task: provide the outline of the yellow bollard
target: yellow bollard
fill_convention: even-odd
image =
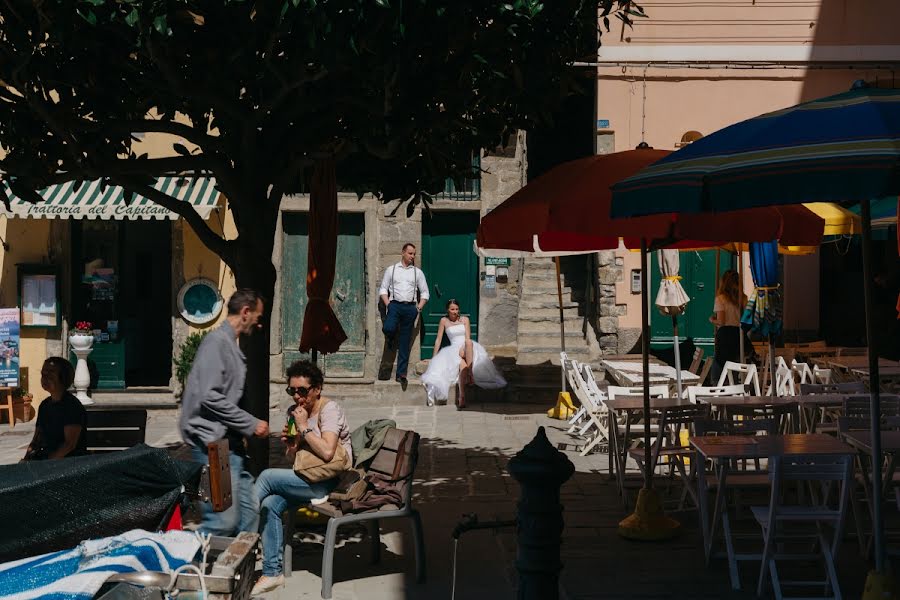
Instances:
[[[896,600],[898,597],[895,582],[892,576],[888,573],[881,574],[872,569],[868,574],[865,584],[864,592],[862,596],[862,600]]]
[[[567,420],[573,416],[576,411],[576,408],[571,399],[569,392],[560,392],[555,406],[547,411],[548,417],[563,420]]]

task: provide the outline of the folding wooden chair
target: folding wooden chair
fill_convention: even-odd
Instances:
[[[842,599],[834,562],[842,538],[852,482],[852,455],[803,455],[771,458],[769,463],[772,485],[769,507],[751,507],[752,512],[763,533],[764,546],[756,595],[761,596],[767,588],[770,576],[776,600],[783,599],[782,585],[831,589],[832,595],[828,597],[837,600]],[[787,527],[801,525],[812,530],[803,538],[816,541],[825,566],[825,581],[781,581],[777,567],[777,561],[814,559],[817,555],[785,552],[786,544],[798,539],[798,535],[792,530],[789,537],[786,533]],[[810,500],[810,505],[790,505],[785,503],[784,482],[820,482],[823,488],[830,482],[838,483],[839,487],[837,506],[833,507],[828,504],[830,494],[824,493],[816,495],[821,502],[809,496],[799,496]],[[835,530],[830,542],[825,535],[822,525],[830,526]]]
[[[696,348],[693,355],[692,361],[688,369],[688,371],[694,374],[698,374],[702,363],[702,359],[704,354],[703,348]]]
[[[718,386],[733,385],[737,383],[745,385],[752,385],[752,389],[756,396],[761,395],[760,390],[760,382],[756,365],[754,364],[747,364],[730,361],[726,361],[721,375],[717,384]],[[739,381],[734,381],[736,377]]]
[[[697,403],[697,398],[707,396],[715,397],[724,396],[739,396],[746,395],[746,389],[744,385],[739,384],[734,385],[720,386],[691,386],[687,388],[687,393],[689,398],[692,403]]]

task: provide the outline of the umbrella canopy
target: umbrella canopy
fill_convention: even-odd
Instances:
[[[749,299],[742,316],[741,321],[744,329],[766,336],[777,336],[782,330],[782,308],[781,295],[778,277],[778,245],[776,241],[760,243],[751,243],[749,252],[750,256],[750,268],[755,288]]]
[[[900,90],[860,88],[759,116],[725,128],[700,139],[614,186],[613,217],[625,217],[658,213],[719,211],[777,204],[788,204],[815,201],[841,202],[895,195],[898,184],[897,162],[900,158]]]
[[[767,207],[716,215],[659,215],[630,219],[610,219],[611,196],[610,188],[615,182],[670,154],[670,152],[650,149],[637,150],[588,157],[561,164],[526,185],[484,217],[478,229],[476,244],[479,253],[492,256],[556,256],[587,253],[618,247],[621,237],[631,249],[639,246],[641,237],[651,240],[656,246],[702,248],[733,241],[763,241],[778,239],[787,244],[807,246],[818,245],[825,225],[822,219],[804,207]]]
[[[335,353],[347,337],[329,302],[335,275],[338,229],[338,214],[334,159],[322,159],[317,162],[314,168],[310,191],[309,235],[307,277],[306,288],[308,300],[304,315],[300,345],[300,352],[315,350],[325,353]]]
[[[679,274],[680,262],[679,251],[670,249],[659,251],[658,257],[661,279],[660,286],[655,303],[660,312],[665,315],[682,315],[690,299],[680,283],[681,278]]]

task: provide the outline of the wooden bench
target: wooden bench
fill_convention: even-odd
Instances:
[[[367,522],[371,543],[371,563],[379,563],[381,549],[380,520],[395,518],[410,518],[412,522],[416,568],[416,583],[425,582],[426,574],[425,549],[421,515],[412,507],[412,483],[418,458],[419,433],[403,430],[393,428],[388,431],[383,445],[366,470],[366,474],[375,473],[388,477],[392,476],[398,452],[403,451],[410,455],[405,471],[397,474],[397,481],[404,484],[402,506],[387,505],[374,510],[345,514],[337,507],[330,503],[319,505],[307,505],[309,509],[329,517],[326,529],[321,575],[322,579],[321,597],[326,600],[332,597],[333,562],[337,531],[340,526],[355,523]],[[291,542],[295,524],[296,509],[288,509],[284,519],[284,576],[289,577],[293,571]]]
[[[93,454],[103,453],[126,449],[145,442],[147,415],[146,409],[87,409],[86,438],[88,453]]]

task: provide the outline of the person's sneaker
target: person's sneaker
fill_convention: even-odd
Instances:
[[[329,495],[327,494],[319,498],[314,498],[309,500],[309,503],[313,505],[320,505],[326,503],[329,499]]]
[[[285,577],[281,574],[276,576],[268,576],[262,575],[257,581],[251,591],[251,596],[256,596],[275,590],[285,585]]]

